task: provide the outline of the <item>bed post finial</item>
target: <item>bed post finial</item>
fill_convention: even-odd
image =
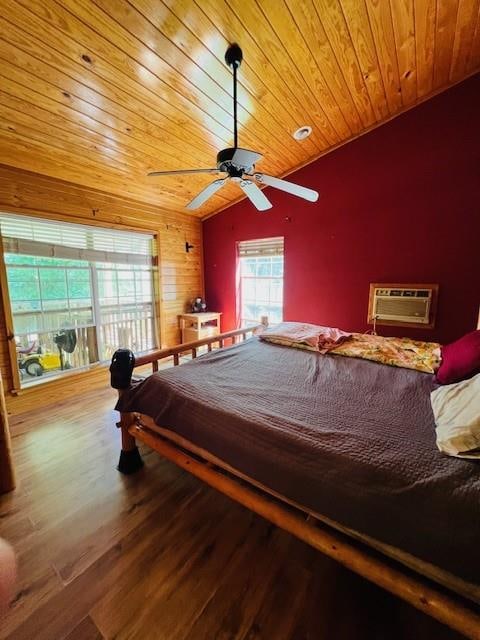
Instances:
[[[252,334],[256,336],[260,336],[266,329],[268,329],[269,324],[268,323],[268,316],[261,316],[260,319],[260,324],[255,327],[252,332]]]
[[[133,418],[134,414],[129,412],[120,412],[120,421],[118,425],[121,429],[122,437],[122,448],[117,469],[122,473],[127,475],[137,472],[143,465],[143,461],[137,448],[135,439],[130,433],[129,428],[133,423]],[[127,349],[118,349],[113,355],[110,367],[111,381],[111,386],[118,390],[119,398],[124,391],[130,387],[132,374],[135,364],[135,358],[133,352]]]
[[[111,376],[111,386],[118,390],[126,389],[130,386],[132,373],[135,365],[135,357],[132,351],[128,349],[117,349],[112,357],[110,368],[109,368]]]

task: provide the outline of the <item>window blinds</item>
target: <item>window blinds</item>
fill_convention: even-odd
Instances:
[[[112,229],[76,224],[35,219],[24,216],[18,216],[1,213],[0,218],[0,226],[5,252],[26,255],[106,263],[140,264],[152,265],[152,246],[153,236],[149,234],[119,231]]]
[[[283,255],[284,251],[284,237],[275,237],[273,238],[269,238],[238,242],[238,253],[239,257],[279,256]]]

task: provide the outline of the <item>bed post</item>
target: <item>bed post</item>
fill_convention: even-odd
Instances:
[[[133,421],[133,413],[127,412],[120,412],[120,420],[119,425],[121,429],[122,439],[122,447],[117,468],[120,472],[127,475],[132,474],[139,470],[143,465],[143,461],[137,448],[135,438],[130,434],[128,430]],[[111,379],[111,386],[118,390],[119,397],[130,387],[132,371],[135,365],[135,358],[133,352],[127,349],[119,349],[113,355],[110,367]]]

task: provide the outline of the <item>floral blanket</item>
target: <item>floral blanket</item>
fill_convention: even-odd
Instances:
[[[332,349],[330,353],[344,356],[361,358],[393,366],[416,370],[429,373],[435,373],[440,363],[440,344],[432,342],[417,341],[406,338],[386,337],[368,334],[362,334],[354,333],[346,342]]]
[[[345,356],[365,359],[383,364],[431,373],[435,373],[439,366],[441,357],[440,344],[432,342],[417,341],[406,338],[386,337],[368,334],[348,333],[339,329],[304,323],[285,322],[267,329],[258,336],[261,340],[292,347]]]

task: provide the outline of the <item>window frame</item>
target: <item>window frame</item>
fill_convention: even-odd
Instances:
[[[240,327],[245,323],[253,322],[260,322],[260,318],[255,321],[246,319],[242,316],[243,306],[243,288],[242,284],[245,279],[249,279],[255,282],[259,280],[266,280],[271,281],[276,279],[280,279],[282,288],[281,313],[283,319],[284,303],[285,256],[285,240],[284,236],[275,236],[261,239],[243,240],[236,242],[236,304],[237,308],[236,312],[237,322],[237,326]],[[260,258],[274,258],[277,257],[282,257],[282,276],[276,276],[272,275],[264,276],[242,276],[242,261],[251,258],[259,259]],[[249,243],[259,246],[263,241],[267,245],[272,243],[275,244],[275,241],[283,246],[281,252],[275,253],[268,253],[253,255],[241,255],[241,246]]]
[[[159,264],[160,240],[158,228],[139,227],[88,219],[73,219],[65,215],[19,211],[14,208],[2,207],[0,213],[37,218],[41,221],[73,224],[81,226],[96,227],[100,229],[114,229],[124,232],[129,232],[148,235],[153,237],[152,246],[152,294],[153,332],[158,346],[162,344],[163,323],[161,321],[161,313],[160,294],[161,288]],[[10,298],[3,238],[0,229],[0,294],[4,312],[5,328],[5,334],[7,345],[9,370],[11,382],[3,379],[4,387],[14,395],[22,395],[39,388],[37,384],[22,387],[17,361],[18,357],[15,336],[12,306]],[[61,375],[48,378],[41,381],[41,386],[55,383],[73,376],[82,376],[99,367],[107,368],[108,362],[99,361],[80,368],[63,371]]]

